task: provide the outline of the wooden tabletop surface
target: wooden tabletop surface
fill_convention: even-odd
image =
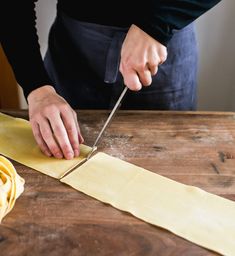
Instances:
[[[165,230],[149,224],[75,190],[69,186],[20,164],[12,161],[18,172],[26,181],[24,192],[17,201],[15,207],[4,219],[0,228],[0,255],[10,256],[17,255],[102,255],[150,255],[159,256],[178,255],[203,256],[216,254],[181,238]],[[235,201],[235,113],[207,112],[170,112],[148,111],[119,111],[106,131],[99,144],[99,150],[180,182],[199,187],[207,191]],[[81,129],[87,145],[92,145],[108,115],[108,111],[97,111],[85,110],[78,112]],[[18,117],[27,118],[27,111],[2,111],[0,111]]]

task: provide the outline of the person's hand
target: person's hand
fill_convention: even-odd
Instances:
[[[62,97],[58,95],[52,86],[46,85],[32,91],[27,98],[29,107],[29,117],[30,123],[32,127],[33,134],[37,143],[44,154],[48,156],[53,156],[57,158],[62,158],[71,159],[79,155],[79,144],[84,141],[81,135],[77,119],[76,113]]]
[[[122,75],[123,75],[124,83],[129,89],[136,91],[140,90],[144,86],[149,86],[152,82],[152,76],[156,75],[158,70],[158,66],[166,60],[167,56],[167,51],[166,47],[150,36],[138,27],[135,25],[131,25],[131,26],[122,45],[120,65],[119,69]]]

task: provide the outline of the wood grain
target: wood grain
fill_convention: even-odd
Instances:
[[[185,240],[165,230],[148,224],[126,213],[98,201],[63,184],[56,180],[13,161],[18,173],[26,180],[25,191],[17,201],[13,210],[4,220],[0,228],[0,255],[129,255],[156,255],[160,256],[175,255],[218,255],[214,253]],[[143,167],[149,170],[186,184],[197,186],[207,191],[235,201],[235,113],[197,112],[123,111],[119,111],[106,131],[99,145],[99,150]],[[107,111],[84,111],[78,111],[81,129],[87,145],[92,145],[108,115]],[[21,111],[1,111],[6,113],[27,118],[27,112]]]

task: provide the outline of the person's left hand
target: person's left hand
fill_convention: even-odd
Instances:
[[[144,86],[149,86],[152,82],[152,76],[156,74],[158,70],[158,66],[166,60],[167,56],[167,51],[166,47],[139,28],[135,25],[131,25],[131,26],[122,45],[120,65],[119,69],[122,75],[123,75],[124,83],[129,89],[136,91],[140,90]]]

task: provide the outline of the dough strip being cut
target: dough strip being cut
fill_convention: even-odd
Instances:
[[[61,177],[79,163],[84,160],[89,153],[91,148],[85,145],[80,145],[80,156],[71,160],[57,159],[52,157],[50,158],[44,155],[40,150],[33,136],[32,130],[30,125],[28,121],[20,118],[16,118],[0,113],[0,154],[1,154],[38,171],[45,174],[58,179]]]
[[[110,204],[116,208],[130,213],[140,219],[152,224],[166,229],[181,237],[204,247],[225,255],[235,255],[235,202],[207,192],[196,187],[185,185],[154,173],[119,159],[115,158],[103,153],[98,153],[63,179],[61,181],[86,194],[103,202]]]

